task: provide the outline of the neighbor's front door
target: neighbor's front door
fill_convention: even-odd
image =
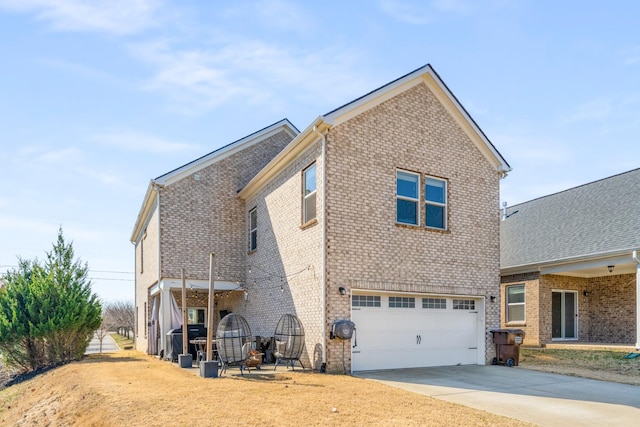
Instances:
[[[577,299],[577,291],[552,291],[552,339],[577,339],[578,322]]]

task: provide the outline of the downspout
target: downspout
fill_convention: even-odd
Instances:
[[[327,313],[326,300],[327,288],[326,273],[327,251],[327,239],[326,235],[327,219],[326,192],[326,135],[327,131],[321,132],[314,126],[313,131],[322,138],[322,225],[322,275],[321,298],[321,303],[322,311],[321,315],[322,323],[321,331],[322,337],[322,357],[321,372],[326,372],[327,352]]]
[[[157,276],[157,280],[159,291],[157,298],[159,298],[159,306],[158,311],[159,315],[156,321],[160,323],[159,327],[157,327],[158,331],[158,335],[156,338],[157,341],[156,346],[157,355],[164,349],[164,335],[168,332],[164,330],[164,325],[165,321],[163,300],[162,296],[163,294],[163,288],[160,281],[161,277],[161,234],[160,236],[161,228],[160,197],[160,189],[164,187],[154,182],[153,187],[157,194],[156,201],[156,211],[158,216],[157,233],[158,238],[157,247],[158,267]]]
[[[632,257],[636,264],[636,345],[636,350],[640,350],[640,261],[638,251],[634,250],[632,253]]]

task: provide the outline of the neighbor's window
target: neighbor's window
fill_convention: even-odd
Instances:
[[[425,177],[425,226],[431,228],[446,229],[447,203],[447,182],[444,180],[431,177]]]
[[[316,218],[316,166],[315,163],[303,171],[303,183],[304,187],[303,196],[303,223],[307,223]]]
[[[254,208],[249,211],[249,251],[253,251],[257,249],[257,208]]]
[[[417,174],[398,170],[396,176],[396,222],[404,224],[418,225],[419,196],[418,192],[419,186],[419,175]]]
[[[506,315],[506,322],[525,321],[525,285],[507,286],[506,289],[506,302],[507,306]]]

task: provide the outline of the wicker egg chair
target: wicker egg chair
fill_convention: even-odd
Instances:
[[[221,364],[221,373],[226,371],[226,366],[239,366],[242,374],[251,349],[252,336],[250,328],[246,320],[240,315],[232,313],[227,315],[219,322],[216,333],[216,343],[219,360]]]
[[[304,346],[304,340],[305,336],[304,329],[299,319],[295,315],[289,314],[284,314],[280,319],[276,327],[274,335],[275,348],[273,353],[276,360],[274,370],[275,370],[280,362],[284,362],[289,365],[294,369],[295,361],[299,362],[303,369],[306,369],[300,360]]]

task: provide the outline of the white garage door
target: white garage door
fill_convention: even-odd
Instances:
[[[479,344],[482,339],[484,328],[479,327],[479,310],[482,300],[466,297],[451,297],[420,295],[374,294],[368,293],[360,295],[356,294],[352,295],[352,318],[356,326],[356,340],[352,340],[352,345],[357,344],[352,350],[352,371],[466,364],[478,364]]]

